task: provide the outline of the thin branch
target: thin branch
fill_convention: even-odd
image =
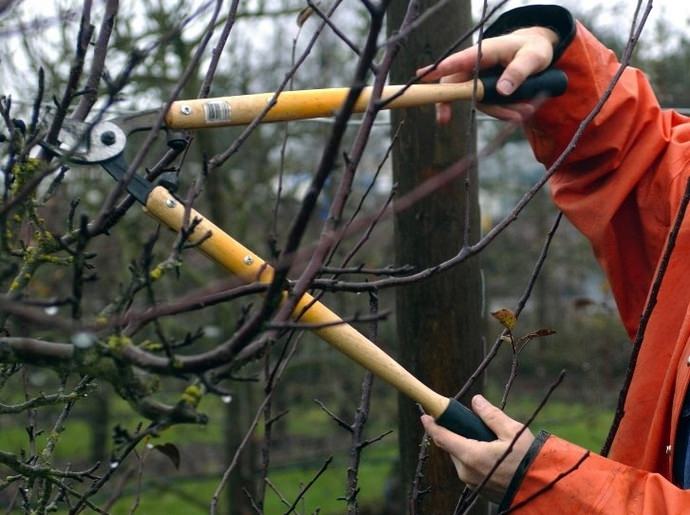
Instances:
[[[337,415],[327,408],[323,402],[318,399],[312,399],[321,409],[323,411],[342,428],[350,433],[354,432],[352,426]]]
[[[619,394],[618,402],[614,418],[601,453],[604,457],[608,455],[621,422],[625,414],[625,404],[644,339],[648,325],[657,303],[659,293],[672,255],[676,247],[677,240],[690,202],[690,178],[689,178],[671,230],[668,236],[664,250],[655,275],[647,302],[642,314],[637,332],[633,342],[633,351],[630,359],[623,386]]]
[[[307,5],[312,9],[314,13],[318,15],[340,39],[357,55],[360,56],[361,55],[361,51],[339,28],[336,24],[331,21],[330,16],[323,12],[319,7],[317,3],[312,0],[307,0]]]
[[[562,382],[565,376],[565,371],[561,371],[557,379],[551,384],[542,400],[532,414],[515,435],[506,449],[486,475],[478,486],[466,500],[466,506],[470,507],[498,468],[513,450],[514,446],[522,435],[528,428],[536,418],[550,399],[551,395]]]
[[[429,437],[425,432],[419,445],[419,450],[415,472],[411,487],[408,507],[410,515],[417,515],[422,497],[429,493],[429,488],[422,488],[422,482],[424,478],[424,467],[429,457],[430,439]]]
[[[245,448],[264,412],[264,408],[270,400],[280,379],[288,364],[294,355],[298,347],[296,341],[287,354],[286,358],[279,364],[272,380],[275,387],[268,392],[259,406],[253,419],[242,440],[238,446],[230,463],[224,472],[221,479],[214,492],[210,502],[210,515],[216,515],[218,502],[221,493],[225,487],[239,459],[240,454]]]
[[[269,478],[264,478],[266,485],[268,485],[271,490],[277,495],[279,499],[286,507],[290,507],[290,503],[285,497],[270,480]]]
[[[239,4],[239,0],[232,0],[227,17],[224,24],[223,29],[215,46],[212,51],[212,57],[208,67],[203,81],[198,94],[198,98],[204,98],[208,97],[223,50],[226,44],[237,17],[237,12]]]
[[[243,131],[237,138],[230,147],[223,152],[213,157],[209,161],[209,168],[211,171],[220,166],[236,153],[269,111],[276,104],[278,96],[285,88],[299,68],[303,63],[311,52],[322,31],[326,24],[324,22],[315,31],[313,36],[300,57],[285,76],[283,80],[275,91],[273,95],[264,108],[255,118],[251,123],[247,125]],[[336,0],[327,14],[332,15],[343,0]]]
[[[105,63],[108,47],[119,5],[119,0],[107,0],[103,19],[100,26],[98,38],[94,50],[89,76],[85,85],[78,105],[73,115],[73,119],[83,121],[95,103],[98,96],[98,87],[105,68]]]
[[[109,194],[103,205],[99,214],[93,224],[92,234],[100,231],[108,222],[109,215],[121,194],[125,191],[156,139],[164,122],[165,116],[169,110],[172,103],[179,95],[185,85],[196,70],[198,65],[213,34],[213,28],[218,17],[223,0],[216,0],[216,5],[202,40],[166,102],[160,109],[157,118],[139,150],[122,178],[117,185]],[[168,41],[175,35],[180,33],[185,25],[207,7],[203,5],[196,13],[184,20],[176,30],[160,39],[155,46]],[[134,55],[134,59],[122,75],[120,83],[129,76],[134,68],[145,54],[138,53]]]
[[[560,481],[578,469],[590,455],[590,451],[586,450],[576,463],[566,470],[560,473],[551,481],[525,499],[507,509],[500,512],[499,515],[506,515],[519,509],[525,506],[544,493],[555,486]]]
[[[78,35],[75,55],[71,66],[67,83],[64,89],[62,98],[56,111],[47,134],[46,141],[50,144],[56,144],[58,141],[58,134],[67,115],[68,108],[74,97],[76,91],[83,71],[84,61],[93,32],[94,28],[90,23],[91,15],[92,0],[85,0],[83,4],[80,26]]]
[[[159,424],[151,424],[148,428],[137,433],[125,446],[118,454],[107,469],[104,475],[92,484],[88,490],[81,495],[77,502],[69,511],[69,515],[75,515],[81,512],[88,499],[100,491],[103,486],[108,483],[113,474],[117,471],[122,463],[136,448],[138,444],[146,438],[153,435],[157,435],[163,426]]]
[[[312,479],[302,488],[293,502],[284,515],[288,515],[296,509],[297,505],[302,498],[326,470],[334,458],[330,455]]]

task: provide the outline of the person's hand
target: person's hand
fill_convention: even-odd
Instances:
[[[472,400],[472,409],[497,436],[497,440],[490,442],[483,442],[462,437],[436,424],[431,416],[423,415],[421,419],[425,429],[436,445],[449,453],[461,481],[471,486],[478,486],[508,448],[517,433],[522,429],[523,425],[507,416],[504,412],[491,404],[482,395],[476,395]],[[530,430],[526,429],[517,440],[512,450],[493,474],[481,492],[491,499],[499,502],[502,498],[518,466],[535,439]]]
[[[551,64],[554,47],[558,44],[559,38],[555,32],[545,27],[531,27],[517,30],[509,34],[493,38],[482,40],[480,69],[498,66],[505,68],[497,84],[497,89],[500,94],[509,95],[523,83],[527,77],[544,70]],[[417,70],[417,76],[423,76],[423,81],[435,81],[440,79],[441,83],[470,81],[473,77],[479,49],[476,45],[451,55],[441,61],[434,70],[432,65]],[[494,106],[482,105],[482,110],[488,114],[507,121],[521,122],[533,115],[536,107],[528,103],[521,103],[508,106]],[[450,104],[442,103],[437,105],[437,121],[442,124],[449,122],[451,115]]]

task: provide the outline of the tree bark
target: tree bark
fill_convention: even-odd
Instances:
[[[475,369],[483,354],[481,335],[481,279],[478,259],[473,259],[450,271],[423,282],[396,290],[397,327],[401,362],[414,374],[436,391],[452,396]],[[410,264],[420,269],[432,266],[456,254],[463,244],[467,201],[469,206],[470,241],[479,237],[479,216],[476,168],[469,172],[469,195],[466,195],[465,178],[459,178],[395,218],[395,248],[397,264]],[[394,180],[399,186],[399,196],[403,195],[469,153],[474,153],[476,145],[474,126],[470,118],[469,103],[454,106],[453,121],[443,128],[435,123],[434,108],[430,106],[393,113],[393,131],[404,121],[393,155]],[[471,0],[450,3],[406,39],[392,70],[392,83],[403,83],[413,75],[418,67],[431,63],[471,25]],[[449,457],[433,447],[424,471],[424,485],[431,489],[418,504],[420,513],[438,514],[453,513],[462,488]],[[399,400],[399,435],[403,489],[409,497],[418,459],[419,444],[423,434],[417,406],[402,396]],[[389,35],[398,28],[406,10],[406,2],[392,2],[388,16]],[[422,12],[435,4],[437,0],[421,0]],[[472,513],[486,513],[486,505],[477,505]]]

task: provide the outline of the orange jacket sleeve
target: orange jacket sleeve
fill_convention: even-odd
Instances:
[[[597,258],[608,276],[623,322],[630,335],[634,335],[649,289],[654,271],[684,188],[690,154],[690,125],[688,119],[670,111],[662,111],[645,77],[640,71],[629,68],[624,73],[604,107],[587,129],[575,149],[550,181],[554,200],[579,230],[589,238]],[[604,47],[579,23],[576,36],[556,65],[569,76],[569,90],[563,97],[547,102],[527,129],[527,135],[538,160],[549,167],[568,145],[580,124],[606,90],[619,64],[613,53]]]
[[[554,436],[550,436],[546,440],[522,480],[520,487],[511,504],[511,513],[530,515],[577,514],[636,515],[674,515],[690,512],[690,491],[680,489],[659,474],[639,470],[602,457]]]
[[[577,228],[589,238],[598,260],[606,272],[625,326],[631,336],[635,333],[649,290],[655,269],[687,181],[690,155],[690,122],[676,113],[662,111],[644,75],[639,70],[627,69],[604,107],[587,129],[575,149],[551,179],[550,184],[555,201]],[[661,475],[654,464],[647,470],[623,464],[635,461],[627,450],[615,457],[623,462],[601,457],[551,435],[532,456],[523,477],[515,477],[515,495],[504,500],[518,513],[541,514],[568,513],[645,514],[690,513],[690,493],[672,485],[667,466]],[[557,159],[570,142],[581,122],[592,110],[607,88],[619,65],[614,55],[578,23],[575,36],[555,65],[569,74],[569,90],[563,97],[547,101],[527,127],[527,135],[537,158],[548,167]],[[678,301],[665,303],[664,324],[654,337],[671,347],[678,344],[687,304],[679,294]],[[656,432],[653,443],[647,428],[640,423],[637,444],[628,436],[621,448],[654,453],[660,436]],[[672,360],[664,361],[657,370],[662,376],[664,367],[675,369]],[[638,410],[635,416],[651,419],[657,413]],[[663,413],[664,426],[671,420]],[[647,395],[662,396],[658,390]],[[654,388],[650,380],[647,390]]]

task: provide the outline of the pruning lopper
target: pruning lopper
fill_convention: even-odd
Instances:
[[[422,383],[387,354],[323,304],[307,293],[299,300],[292,315],[303,323],[320,327],[313,331],[325,341],[418,403],[443,426],[468,438],[485,441],[495,440],[496,436],[474,413],[456,400],[437,393]],[[99,122],[94,125],[70,120],[65,121],[57,146],[45,146],[52,152],[70,162],[101,165],[116,181],[123,181],[128,168],[124,155],[128,138],[133,132],[149,130],[155,126],[160,112],[153,110]],[[472,99],[474,93],[478,101],[486,103],[508,103],[562,94],[567,86],[567,78],[561,71],[552,69],[528,79],[512,96],[504,97],[496,92],[497,77],[481,78],[475,93],[473,81],[459,84],[430,84],[409,86],[401,93],[403,86],[386,86],[381,96],[386,108],[406,108],[441,102]],[[169,130],[197,129],[249,124],[264,110],[274,92],[241,96],[175,101],[165,115],[164,129]],[[188,240],[197,245],[207,256],[247,283],[255,282],[270,283],[274,271],[266,262],[192,208],[189,218],[198,222]],[[349,92],[348,88],[323,89],[281,92],[262,122],[271,122],[331,116],[340,108]],[[135,173],[127,184],[127,191],[144,206],[149,214],[174,231],[183,229],[185,207],[165,183],[154,184]],[[355,105],[354,112],[364,112],[372,94],[371,88],[364,88]],[[185,144],[174,136],[167,141],[170,146]]]

